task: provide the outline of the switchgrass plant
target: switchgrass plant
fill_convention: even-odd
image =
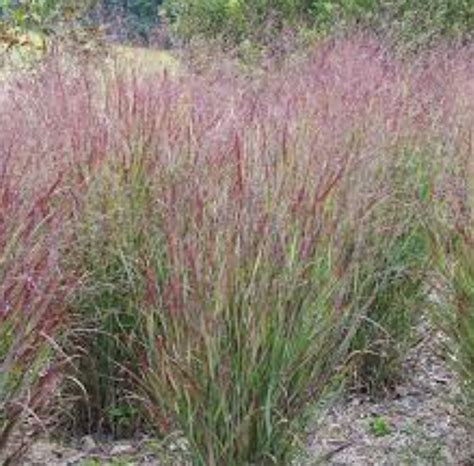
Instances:
[[[60,339],[70,361],[62,396],[69,403],[69,424],[77,432],[127,435],[150,427],[161,434],[177,433],[185,438],[185,452],[195,464],[287,464],[296,452],[310,403],[320,400],[335,381],[355,372],[359,384],[376,388],[396,374],[414,324],[426,265],[423,219],[417,213],[432,202],[430,149],[457,148],[448,144],[464,116],[465,76],[460,71],[470,52],[459,49],[440,61],[434,53],[414,63],[402,63],[375,39],[359,36],[350,41],[335,39],[321,44],[304,59],[246,75],[230,63],[211,64],[199,74],[181,68],[173,73],[142,74],[129,70],[99,72],[51,60],[42,72],[26,78],[6,96],[5,129],[15,123],[15,130],[0,133],[13,155],[30,166],[29,179],[17,181],[24,190],[34,173],[37,192],[48,193],[51,185],[61,194],[51,205],[65,212],[45,234],[46,242],[67,227],[67,232],[58,249],[48,246],[59,267],[45,267],[73,278],[73,294],[67,295],[68,327]],[[2,339],[7,352],[13,348],[8,339]]]
[[[242,173],[231,169],[235,161],[230,158],[219,167],[204,166],[210,186],[219,186],[219,191],[198,194],[198,187],[180,189],[171,187],[162,221],[165,235],[147,270],[147,285],[151,301],[146,312],[146,358],[143,362],[145,389],[151,404],[160,410],[165,420],[184,434],[194,464],[279,464],[290,459],[308,401],[320,397],[326,390],[337,365],[341,364],[356,322],[348,309],[332,310],[345,279],[345,269],[336,270],[345,246],[329,236],[339,230],[329,199],[337,182],[330,173],[318,174],[319,179],[310,181],[311,194],[291,198],[291,192],[295,192],[291,173],[278,164],[259,174],[261,161],[238,145],[232,145],[234,151],[242,151]],[[288,152],[288,162],[297,174],[302,169],[294,153]],[[252,182],[253,176],[263,176],[260,186]],[[246,190],[253,190],[252,198],[241,198]],[[261,153],[261,157],[275,157],[275,152]],[[307,209],[314,209],[314,217],[307,219]],[[189,212],[189,216],[181,216],[179,212]],[[280,178],[276,186],[271,181]]]
[[[328,200],[343,173],[340,169],[318,174],[307,194],[295,192],[286,173],[287,164],[262,167],[260,158],[242,158],[242,168],[235,167],[233,156],[219,160],[196,160],[193,152],[187,153],[175,143],[176,155],[160,151],[148,152],[136,147],[127,160],[112,158],[91,186],[92,220],[83,223],[94,229],[83,232],[85,258],[96,261],[92,267],[86,261],[85,270],[100,271],[100,275],[91,274],[91,296],[83,286],[77,310],[84,314],[92,306],[95,344],[86,346],[100,365],[91,372],[103,377],[102,411],[112,405],[109,397],[119,393],[111,385],[122,374],[138,381],[153,421],[164,434],[178,428],[186,437],[195,464],[240,464],[248,462],[277,462],[285,460],[291,451],[293,430],[308,401],[325,390],[337,365],[344,358],[355,322],[348,311],[331,312],[341,287],[334,271],[344,245],[330,238],[328,228],[335,234],[339,228]],[[309,166],[301,164],[290,152],[287,162],[304,184],[301,171]],[[244,153],[241,143],[231,138],[229,150]],[[246,177],[263,177],[259,184],[240,178],[245,170]],[[313,218],[307,219],[308,208],[316,212]],[[251,190],[251,197],[244,198],[243,190]],[[339,280],[344,281],[344,268],[340,268]],[[271,152],[260,157],[273,157]]]
[[[448,337],[447,346],[450,362],[458,374],[461,390],[459,405],[460,411],[470,427],[474,429],[474,316],[472,304],[473,296],[473,254],[470,240],[465,243],[465,238],[455,245],[448,260],[450,264],[443,271],[448,280],[448,286],[449,298],[443,302],[443,306],[437,309],[436,316],[438,320],[438,324]]]
[[[143,259],[156,253],[153,247],[160,232],[148,227],[152,220],[144,209],[149,198],[147,193],[150,182],[142,171],[144,167],[133,161],[130,166],[123,166],[121,160],[100,169],[94,177],[83,200],[84,207],[77,221],[75,233],[75,246],[68,259],[81,278],[81,284],[71,304],[73,314],[77,324],[68,337],[74,342],[79,359],[76,370],[81,389],[74,420],[76,429],[122,437],[133,434],[141,423],[134,395],[139,366],[140,345],[143,338],[141,309],[144,298]]]
[[[449,112],[451,116],[446,123],[449,127],[449,131],[437,151],[433,151],[433,156],[439,168],[436,178],[434,202],[426,212],[428,221],[426,225],[430,234],[430,242],[434,268],[431,280],[432,322],[444,337],[442,341],[449,363],[458,375],[461,391],[459,407],[461,413],[471,426],[474,427],[474,349],[473,266],[473,224],[472,209],[473,195],[472,174],[474,153],[472,144],[474,116],[474,90],[472,76],[473,71],[472,48],[467,50],[468,61],[453,61],[451,65],[456,71],[451,88],[450,100],[454,105]],[[458,117],[453,121],[452,116],[454,107]]]
[[[76,296],[75,310],[79,322],[88,322],[78,335],[83,348],[78,377],[88,395],[81,409],[90,416],[89,425],[119,433],[118,418],[122,424],[138,421],[137,408],[161,434],[177,431],[186,438],[187,452],[195,464],[285,463],[293,454],[309,402],[321,398],[336,374],[355,373],[359,384],[375,390],[396,380],[422,301],[422,287],[427,261],[423,223],[418,214],[432,199],[428,144],[443,135],[451,84],[431,67],[431,58],[416,66],[400,63],[373,40],[324,43],[304,62],[265,72],[251,79],[224,64],[193,76],[182,71],[175,76],[116,75],[105,86],[104,109],[112,135],[107,157],[91,177],[75,229],[76,237],[70,260],[85,279]]]
[[[67,313],[68,299],[75,285],[74,275],[63,267],[62,253],[68,241],[68,226],[74,203],[71,193],[80,191],[78,173],[82,173],[87,165],[87,147],[91,147],[91,132],[87,132],[87,145],[81,134],[75,130],[78,119],[74,119],[69,112],[71,105],[78,104],[77,95],[84,95],[85,86],[73,77],[60,73],[58,67],[51,63],[29,75],[16,76],[4,82],[0,93],[1,111],[0,120],[0,378],[0,459],[6,462],[17,462],[34,435],[50,428],[52,419],[66,359],[61,347],[62,341],[60,337],[69,320]],[[87,121],[86,107],[82,107],[82,125]],[[85,167],[78,171],[73,161],[80,163]],[[79,156],[75,157],[73,149],[77,149]],[[67,95],[67,101],[61,98]]]
[[[384,195],[378,209],[374,212],[365,235],[365,256],[358,261],[354,284],[355,290],[353,299],[370,299],[369,311],[365,315],[351,346],[356,387],[367,391],[374,395],[384,395],[402,376],[401,364],[416,335],[416,326],[423,313],[426,302],[426,281],[430,264],[428,236],[424,222],[419,213],[425,211],[431,199],[433,167],[422,152],[400,151],[393,159],[386,171],[380,188]]]
[[[0,151],[0,459],[13,461],[20,452],[27,446],[30,436],[41,427],[41,419],[54,395],[60,376],[51,356],[58,330],[64,322],[65,310],[64,296],[68,288],[68,281],[59,267],[58,256],[59,243],[62,239],[62,208],[58,201],[60,181],[60,173],[45,173],[45,168],[37,165],[22,149],[25,126],[15,118],[13,108],[6,103],[2,108],[9,116],[8,120],[2,111],[0,137],[2,142]],[[31,427],[14,446],[8,444],[9,438],[26,419],[35,419]],[[8,447],[8,455],[2,455]]]
[[[458,376],[460,387],[460,395],[457,401],[459,411],[471,429],[474,429],[474,352],[473,259],[472,192],[471,175],[472,145],[460,144],[459,151],[460,157],[449,161],[444,182],[445,187],[435,221],[431,226],[433,255],[436,268],[432,281],[433,285],[433,321],[436,327],[444,335],[443,348],[446,352],[447,360]],[[465,134],[473,133],[471,125]]]
[[[60,238],[61,229],[57,211],[51,205],[56,189],[55,183],[42,193],[26,193],[27,189],[17,187],[26,177],[15,175],[15,168],[8,161],[8,154],[2,161],[0,236],[1,252],[0,261],[0,303],[1,307],[0,322],[0,453],[7,448],[9,437],[24,420],[33,417],[39,420],[53,397],[59,378],[59,371],[51,362],[51,352],[54,347],[53,341],[64,316],[64,302],[62,296],[66,284],[57,263],[57,249],[55,244]],[[10,450],[8,456],[14,458],[28,443],[28,436],[42,426],[35,423],[31,430]]]
[[[473,385],[474,365],[474,340],[472,300],[473,296],[472,246],[470,233],[466,231],[454,231],[444,225],[443,227],[438,226],[432,242],[433,254],[436,261],[436,273],[433,278],[432,306],[431,304],[433,322],[443,336],[441,347],[445,352],[449,364],[457,374],[461,389],[458,399],[454,400],[461,415],[470,427],[474,429],[474,389]]]

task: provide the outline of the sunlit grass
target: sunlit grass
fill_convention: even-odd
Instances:
[[[170,52],[158,49],[132,46],[116,45],[111,47],[111,51],[112,57],[115,57],[119,65],[124,68],[131,67],[135,68],[139,73],[147,75],[152,75],[165,69],[172,72],[176,70],[179,66],[179,62]]]

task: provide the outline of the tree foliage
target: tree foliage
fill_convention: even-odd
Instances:
[[[8,49],[17,46],[24,46],[37,45],[39,40],[41,48],[45,48],[47,39],[56,36],[61,36],[64,32],[72,33],[77,30],[71,26],[80,22],[95,3],[95,0],[87,0],[80,2],[73,0],[0,0],[0,42]],[[36,38],[36,43],[32,38]]]
[[[417,42],[423,42],[439,37],[457,38],[472,34],[474,30],[474,3],[470,0],[433,0],[429,2],[421,0],[239,0],[164,0],[164,11],[172,23],[175,33],[182,38],[189,39],[197,35],[208,37],[220,37],[233,42],[239,42],[246,39],[268,37],[268,32],[279,32],[286,27],[307,27],[319,33],[356,23],[395,33],[402,38]]]
[[[126,38],[133,38],[140,37],[146,40],[149,31],[159,23],[159,10],[163,0],[87,0],[83,1],[71,0],[0,0],[0,39],[9,46],[17,45],[19,41],[18,37],[28,33],[38,34],[44,37],[51,37],[58,32],[71,29],[71,24],[83,26],[92,24],[113,23],[115,19],[120,19],[119,23],[123,26]]]
[[[122,19],[126,29],[127,35],[133,37],[138,37],[146,41],[149,33],[152,28],[158,25],[160,16],[159,15],[162,0],[100,0],[100,6],[106,22],[118,17]]]

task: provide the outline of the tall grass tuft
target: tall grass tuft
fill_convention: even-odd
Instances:
[[[88,86],[70,74],[66,75],[53,60],[28,76],[21,75],[4,82],[0,96],[2,110],[0,118],[0,449],[2,461],[17,462],[34,435],[49,428],[52,414],[56,411],[53,402],[57,397],[64,374],[65,362],[61,336],[69,320],[68,311],[68,299],[76,285],[74,275],[64,267],[63,254],[68,245],[70,236],[69,223],[74,205],[72,193],[80,193],[80,176],[87,167],[87,147],[94,147],[93,134],[99,128],[87,132],[87,115],[85,98],[80,103],[77,97]],[[77,127],[80,117],[71,113],[72,107],[81,112],[81,130]],[[78,170],[75,162],[84,166]]]
[[[61,180],[57,172],[40,181],[41,173],[34,173],[34,166],[28,157],[23,158],[16,151],[21,134],[12,122],[2,121],[0,155],[0,452],[4,453],[8,446],[8,460],[13,461],[28,444],[29,438],[41,427],[41,423],[35,422],[21,440],[12,445],[7,444],[11,437],[26,419],[40,420],[53,397],[61,375],[51,358],[58,329],[64,324],[65,310],[64,295],[67,291],[68,283],[59,266],[59,243],[62,238],[62,209],[58,204],[58,193]]]
[[[60,377],[58,370],[51,362],[51,352],[54,347],[53,341],[64,318],[64,302],[62,296],[65,287],[64,278],[58,268],[56,243],[60,238],[60,227],[57,213],[51,204],[57,186],[52,185],[47,191],[30,199],[22,199],[15,186],[20,180],[10,171],[12,167],[3,166],[5,172],[1,182],[1,194],[2,204],[0,222],[0,242],[2,253],[0,257],[0,303],[1,307],[0,322],[0,451],[5,450],[9,439],[21,422],[32,416],[38,419],[45,414],[45,408],[52,399]],[[28,440],[27,436],[8,451],[13,458],[26,446]],[[41,425],[36,424],[28,434],[32,435]]]
[[[434,228],[432,223],[441,210],[443,195],[438,185],[449,171],[452,161],[463,157],[465,138],[472,116],[469,81],[472,47],[454,50],[442,48],[423,55],[406,70],[406,99],[399,109],[411,115],[413,127],[407,132],[399,133],[392,147],[396,152],[385,161],[385,170],[377,176],[379,192],[384,193],[380,208],[373,217],[366,235],[368,256],[359,261],[357,279],[363,285],[357,290],[361,296],[372,294],[373,302],[352,344],[352,359],[357,386],[375,394],[382,394],[402,377],[401,365],[407,350],[417,336],[417,322],[426,315],[428,281],[433,265],[430,247],[433,231],[442,231],[439,221]]]
[[[454,72],[450,98],[451,103],[450,112],[451,117],[447,121],[448,131],[438,152],[432,153],[439,167],[436,179],[436,198],[428,213],[433,263],[432,292],[433,323],[443,336],[442,341],[446,350],[448,361],[458,375],[461,389],[460,411],[471,426],[474,427],[474,331],[473,218],[472,211],[473,195],[472,174],[474,155],[472,142],[474,123],[474,92],[472,48],[467,48],[462,54],[470,60],[452,60],[451,68]],[[453,111],[457,117],[452,119]]]
[[[320,398],[336,374],[352,369],[358,383],[374,391],[400,378],[400,362],[409,346],[424,297],[423,286],[427,264],[425,229],[418,213],[433,200],[429,146],[445,135],[444,124],[448,116],[450,86],[431,69],[434,58],[409,66],[398,61],[373,40],[323,43],[310,57],[251,79],[224,65],[198,75],[158,76],[116,75],[107,82],[104,107],[112,133],[108,156],[91,178],[77,226],[71,264],[82,270],[83,284],[76,297],[77,318],[87,323],[78,334],[84,349],[79,375],[89,397],[81,409],[89,426],[117,433],[131,429],[144,417],[163,433],[180,430],[195,464],[282,463],[292,455],[308,402]]]
[[[460,412],[469,425],[474,429],[474,294],[473,243],[471,165],[473,155],[472,146],[465,143],[466,139],[462,137],[458,139],[457,157],[449,160],[444,179],[440,185],[445,187],[441,190],[440,203],[435,220],[431,226],[433,255],[436,267],[433,279],[433,321],[444,337],[443,341],[449,362],[458,375],[461,389],[459,404]],[[472,139],[472,124],[466,131],[460,134]]]
[[[414,63],[403,63],[373,38],[357,37],[350,41],[329,39],[306,56],[248,75],[226,62],[197,74],[184,69],[145,75],[128,70],[99,72],[53,62],[12,90],[0,130],[3,152],[17,163],[5,180],[12,209],[19,212],[4,235],[6,245],[15,240],[16,223],[29,221],[27,205],[39,206],[28,240],[34,247],[19,250],[55,283],[42,322],[54,322],[67,311],[68,329],[59,339],[74,365],[67,384],[62,384],[63,399],[72,400],[68,424],[78,432],[98,432],[122,437],[150,427],[164,435],[177,432],[185,438],[185,452],[195,465],[288,464],[297,449],[309,408],[348,373],[355,374],[357,383],[374,391],[400,377],[400,361],[408,348],[421,304],[427,263],[425,219],[418,212],[430,212],[439,193],[433,187],[440,170],[432,153],[458,154],[457,136],[465,111],[460,96],[467,96],[460,68],[469,53],[461,49],[440,62],[435,53]],[[6,266],[4,283],[18,284],[15,266]],[[7,332],[1,340],[4,355],[16,349]],[[34,325],[53,342],[57,327]],[[43,358],[43,350],[34,350],[35,358]]]
[[[351,344],[354,379],[357,388],[379,396],[384,395],[402,376],[402,364],[409,348],[417,337],[415,329],[426,308],[426,282],[430,264],[428,239],[423,218],[419,214],[431,201],[431,166],[423,153],[402,151],[396,155],[380,181],[379,189],[384,195],[371,218],[364,236],[364,256],[358,261],[354,275],[354,295],[349,298],[356,301],[361,298],[370,301],[370,305],[361,325]]]
[[[474,326],[473,297],[473,256],[471,238],[465,243],[461,242],[454,246],[449,267],[443,271],[448,278],[450,296],[444,303],[443,308],[439,309],[437,315],[440,327],[448,338],[447,346],[451,364],[457,372],[460,382],[461,392],[459,408],[465,420],[474,430]]]

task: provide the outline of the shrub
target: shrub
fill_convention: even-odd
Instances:
[[[386,20],[393,24],[392,31],[414,46],[430,44],[437,41],[441,38],[458,40],[471,37],[474,30],[474,9],[472,2],[466,1],[436,0],[428,4],[420,0],[398,2],[385,11],[385,18],[382,17],[379,23],[382,27],[386,27]]]
[[[36,68],[43,57],[53,50],[60,48],[82,53],[98,53],[98,45],[101,38],[100,30],[92,25],[86,14],[91,10],[94,0],[89,0],[79,3],[74,0],[47,0],[43,1],[35,0],[24,2],[5,0],[0,7],[0,58],[11,67],[24,68],[30,64],[29,68]]]
[[[379,0],[263,0],[256,1],[238,0],[194,0],[190,1],[172,0],[165,0],[163,7],[178,36],[187,40],[200,35],[210,38],[223,37],[226,43],[234,44],[247,40],[271,44],[285,28],[314,29],[321,35],[334,30],[342,30],[347,27],[358,26],[374,28],[383,34],[389,35],[415,46],[425,44],[443,38],[457,39],[470,36],[474,30],[474,12],[471,1],[438,0],[428,3],[421,1],[384,2]]]
[[[133,40],[138,39],[143,42],[148,43],[149,37],[155,27],[159,27],[160,19],[159,10],[162,0],[129,0],[126,2],[119,0],[99,0],[95,2],[96,6],[93,12],[93,15],[97,21],[108,22],[110,28],[115,35],[122,34],[124,39]]]

